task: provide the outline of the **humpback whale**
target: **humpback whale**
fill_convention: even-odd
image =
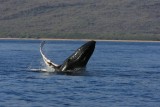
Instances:
[[[47,66],[47,67],[51,68],[54,72],[59,73],[63,73],[67,74],[78,73],[84,71],[84,69],[85,69],[88,62],[94,51],[95,47],[96,41],[92,41],[94,40],[90,41],[89,41],[76,50],[74,53],[65,60],[64,61],[61,65],[59,65],[48,59],[45,55],[43,51],[43,47],[45,43],[45,41],[43,41],[40,45],[40,52],[42,57],[44,61]]]

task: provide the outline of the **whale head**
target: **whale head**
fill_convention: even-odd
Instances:
[[[66,59],[62,65],[61,64],[60,71],[64,72],[62,71],[72,71],[70,72],[75,71],[78,69],[85,68],[91,56],[92,55],[95,48],[95,46],[96,42],[94,41],[90,41],[86,43],[79,48],[70,56]]]

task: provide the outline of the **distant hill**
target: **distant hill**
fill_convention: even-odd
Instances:
[[[129,39],[152,40],[160,40],[160,0],[0,0],[0,37],[9,37],[32,38],[83,38],[94,39],[92,38],[99,39]]]

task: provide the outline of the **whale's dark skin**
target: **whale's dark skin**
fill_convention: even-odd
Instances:
[[[47,66],[51,67],[58,73],[75,73],[81,71],[83,69],[85,69],[88,62],[94,51],[96,43],[96,41],[89,41],[83,45],[79,48],[70,56],[60,65],[58,65],[54,63],[48,59],[47,59],[42,50],[43,46],[45,43],[46,42],[42,42],[40,48],[40,52],[43,58],[43,59]]]

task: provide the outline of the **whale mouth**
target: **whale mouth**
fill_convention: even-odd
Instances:
[[[90,41],[86,43],[79,48],[70,56],[60,65],[54,63],[45,56],[42,49],[44,44],[46,43],[44,42],[42,42],[40,48],[40,52],[44,61],[47,66],[52,68],[53,70],[53,71],[65,73],[70,72],[68,73],[73,72],[78,72],[82,70],[83,68],[83,72],[90,58],[94,51],[96,42],[94,41]]]

